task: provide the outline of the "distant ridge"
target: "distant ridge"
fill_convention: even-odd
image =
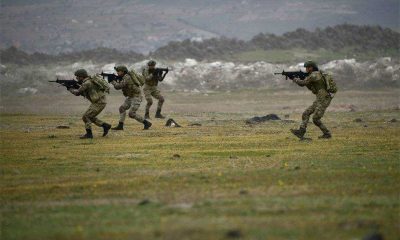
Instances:
[[[228,60],[240,53],[263,51],[301,49],[311,52],[323,49],[334,52],[357,53],[370,53],[379,56],[384,56],[388,55],[399,56],[400,33],[387,28],[383,28],[379,26],[360,26],[347,24],[343,24],[332,27],[328,27],[324,29],[317,29],[312,32],[300,28],[294,31],[279,35],[261,33],[255,36],[251,40],[246,41],[229,38],[216,38],[200,41],[193,41],[188,39],[183,41],[173,41],[149,54],[145,55],[131,51],[122,52],[115,49],[105,48],[97,48],[83,51],[53,55],[38,53],[29,54],[22,51],[15,47],[0,50],[1,60],[2,63],[20,64],[45,64],[57,62],[73,62],[80,61],[107,62],[137,62],[147,58],[170,60],[183,60],[187,58],[191,58],[199,60]]]

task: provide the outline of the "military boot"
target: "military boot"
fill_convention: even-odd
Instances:
[[[143,122],[144,126],[144,130],[148,130],[152,125],[152,123],[147,120],[144,120]]]
[[[161,114],[161,110],[157,110],[156,115],[155,113],[155,118],[165,119],[164,118],[166,117]]]
[[[103,129],[103,137],[106,136],[111,128],[111,125],[107,123],[103,123],[102,125]]]
[[[328,133],[322,133],[324,134],[318,137],[320,139],[328,139],[332,138],[332,137],[331,133],[327,132]]]
[[[123,130],[124,123],[123,122],[119,122],[119,124],[115,127],[110,129],[115,130]]]
[[[93,137],[92,130],[90,129],[86,129],[86,134],[81,136],[80,139],[92,139]]]
[[[306,129],[302,128],[297,129],[299,130],[295,129],[291,129],[291,132],[300,139],[303,139],[305,132],[306,134]]]
[[[150,119],[149,112],[150,111],[146,111],[145,114],[145,119]]]

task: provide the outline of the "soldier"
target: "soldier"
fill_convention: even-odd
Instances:
[[[150,119],[149,112],[150,108],[153,103],[153,101],[152,97],[158,99],[158,103],[157,110],[155,116],[155,118],[162,118],[160,119],[166,118],[162,115],[161,114],[162,106],[165,100],[158,89],[157,86],[160,79],[156,76],[153,76],[152,72],[154,71],[156,64],[155,60],[151,60],[147,63],[147,67],[143,68],[142,74],[145,79],[145,83],[143,88],[145,96],[147,102],[145,116],[146,119]]]
[[[95,83],[97,76],[90,77],[85,69],[80,69],[75,72],[76,79],[81,83],[81,87],[78,89],[69,89],[70,92],[77,96],[82,95],[91,102],[91,104],[87,111],[83,115],[82,119],[85,124],[86,134],[80,137],[82,139],[93,138],[91,127],[91,123],[103,128],[103,137],[107,135],[108,132],[111,127],[111,125],[100,120],[96,116],[105,108],[106,104],[106,97],[105,90]]]
[[[118,76],[122,77],[122,81],[118,82],[114,81],[111,83],[116,90],[122,89],[123,94],[126,98],[124,103],[119,107],[120,116],[119,125],[111,129],[116,130],[123,130],[124,122],[126,116],[126,112],[129,108],[129,117],[134,119],[139,122],[144,124],[144,131],[151,127],[152,123],[146,120],[135,112],[139,109],[142,99],[142,95],[140,87],[140,83],[135,79],[134,79],[128,74],[128,70],[126,66],[118,66],[114,68],[116,71]]]
[[[296,78],[292,80],[301,87],[305,86],[316,95],[316,99],[312,105],[305,110],[302,116],[302,122],[299,129],[290,129],[293,134],[301,139],[303,139],[305,133],[310,116],[314,113],[313,118],[313,123],[320,128],[323,133],[324,134],[318,138],[323,138],[328,139],[332,137],[331,133],[321,121],[321,120],[333,97],[326,89],[326,85],[321,72],[319,71],[316,63],[312,61],[308,61],[303,64],[309,76],[303,80]]]

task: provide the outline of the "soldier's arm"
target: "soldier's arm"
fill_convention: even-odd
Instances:
[[[153,79],[153,75],[151,72],[150,74],[148,70],[143,70],[143,74],[142,74],[146,81],[147,80],[152,80]]]
[[[315,75],[314,74],[310,74],[310,75],[303,80],[302,80],[298,78],[294,78],[293,81],[294,82],[300,86],[305,86],[311,84],[311,83],[316,81],[317,80]]]
[[[126,86],[127,82],[126,83],[126,79],[125,77],[121,80],[123,81],[118,82],[114,81],[110,83],[114,86],[114,88],[117,90],[121,89]]]
[[[79,89],[72,89],[72,88],[68,90],[73,94],[77,96],[82,95],[83,95],[83,94],[88,88],[90,83],[88,82],[90,81],[87,81],[83,83]]]

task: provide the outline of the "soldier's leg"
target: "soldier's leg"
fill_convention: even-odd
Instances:
[[[118,125],[115,127],[111,129],[113,130],[123,130],[123,127],[126,116],[126,111],[130,108],[131,104],[129,98],[126,98],[124,102],[119,108],[120,117]]]
[[[303,112],[302,117],[302,122],[299,129],[291,129],[291,132],[296,136],[302,140],[306,132],[306,130],[310,116],[315,110],[316,106],[316,101],[314,101],[314,103]]]
[[[162,96],[160,92],[157,88],[152,91],[152,96],[156,99],[158,99],[158,103],[157,107],[156,116],[154,117],[159,118],[165,118],[161,113],[162,107],[165,100],[163,96]]]
[[[142,97],[136,97],[131,99],[131,108],[129,112],[129,117],[134,119],[141,123],[143,123],[144,127],[144,130],[146,130],[150,128],[152,124],[152,123],[147,120],[139,115],[138,113],[137,115],[137,110],[138,110],[142,101]]]
[[[149,112],[151,107],[153,103],[153,101],[151,93],[151,88],[145,87],[143,90],[147,104],[146,103],[145,116],[146,119],[150,119]]]
[[[317,101],[314,101],[312,105],[310,106],[303,112],[302,117],[302,122],[300,126],[301,129],[306,129],[309,121],[310,116],[315,112],[317,105]]]
[[[93,103],[86,112],[89,119],[92,122],[96,125],[100,127],[104,124],[104,122],[97,118],[97,117],[105,107],[106,105],[106,103]]]
[[[92,123],[90,119],[91,105],[87,111],[86,111],[82,117],[83,123],[84,121],[86,132],[86,134],[81,136],[80,138],[83,139],[89,138],[93,138],[92,130],[91,127],[91,123]]]
[[[142,98],[140,97],[133,97],[135,98],[131,98],[131,107],[129,113],[129,117],[134,119],[141,123],[143,123],[144,120],[145,119],[136,113],[139,108],[142,101]]]
[[[320,128],[320,129],[323,133],[322,138],[329,138],[331,137],[331,133],[330,132],[327,128],[322,122],[321,119],[323,116],[325,112],[331,101],[331,98],[329,97],[322,99],[317,102],[317,106],[315,112],[315,113],[313,116],[313,123]]]
[[[85,125],[85,129],[91,129],[91,122],[89,116],[88,117],[87,113],[86,111],[82,117],[82,119]]]
[[[105,108],[106,104],[105,102],[100,102],[98,103],[94,103],[89,107],[88,112],[87,110],[89,120],[95,124],[96,125],[103,128],[103,136],[106,136],[109,130],[110,128],[111,130],[111,125],[102,121],[96,117],[99,115],[104,108]]]
[[[124,102],[119,108],[120,118],[119,122],[124,122],[126,117],[126,112],[131,106],[131,102],[130,98],[126,98]]]

